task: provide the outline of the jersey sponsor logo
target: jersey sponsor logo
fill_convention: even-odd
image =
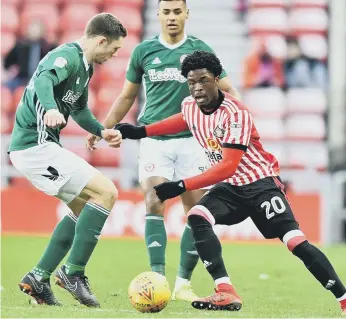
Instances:
[[[213,134],[215,137],[219,138],[223,138],[224,136],[225,130],[221,128],[218,126],[217,126],[214,131]]]
[[[219,162],[222,160],[222,154],[219,153],[214,151],[205,151],[206,154],[210,162],[214,161]]]
[[[78,100],[81,95],[81,93],[79,92],[76,93],[70,90],[68,90],[65,95],[62,99],[65,103],[73,104]]]
[[[211,138],[207,138],[207,145],[213,150],[217,151],[221,150],[221,148],[218,142]]]
[[[67,61],[66,59],[62,57],[57,57],[59,58],[56,58],[54,62],[54,66],[57,66],[59,68],[63,68],[67,65]]]
[[[148,71],[149,77],[149,79],[153,82],[158,82],[173,81],[177,81],[181,83],[185,83],[187,81],[185,77],[182,76],[181,71],[177,68],[167,68],[163,71],[156,71],[156,69],[152,69]]]

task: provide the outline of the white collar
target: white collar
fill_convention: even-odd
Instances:
[[[167,43],[163,38],[161,33],[159,36],[159,42],[164,46],[167,48],[172,50],[177,48],[184,44],[187,38],[187,34],[185,32],[183,39],[179,42],[175,44],[172,44],[174,45]]]
[[[88,71],[90,66],[87,61],[87,59],[84,53],[81,45],[79,41],[76,41],[76,44],[81,48],[83,55],[83,60],[86,71]]]

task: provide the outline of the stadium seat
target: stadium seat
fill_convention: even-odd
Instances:
[[[281,35],[276,35],[272,34],[270,35],[264,36],[268,51],[274,58],[281,59],[286,59],[287,55],[287,43],[285,37]],[[252,37],[252,40],[256,42],[257,41],[256,37]]]
[[[288,21],[289,28],[291,33],[295,34],[308,33],[326,33],[328,29],[328,15],[326,11],[320,8],[300,8],[291,10],[289,14]]]
[[[250,34],[261,34],[265,33],[266,34],[270,33],[274,34],[281,33],[285,34],[287,31],[287,14],[284,9],[276,8],[261,8],[259,9],[251,9],[247,16],[247,23],[249,30]],[[270,19],[267,18],[270,17]]]
[[[134,7],[120,6],[115,5],[105,6],[104,11],[112,13],[119,18],[119,19],[124,25],[128,31],[130,33],[134,33],[138,35],[142,34],[143,24],[141,13],[141,10],[138,9]]]
[[[10,133],[12,128],[12,126],[11,119],[7,113],[2,110],[1,111],[1,133]]]
[[[76,135],[85,136],[89,133],[83,129],[70,117],[67,125],[61,132],[62,135]]]
[[[84,32],[82,31],[84,30],[81,30],[77,31],[68,31],[62,34],[59,39],[58,43],[61,44],[66,43],[73,42],[82,37]]]
[[[248,6],[251,8],[274,8],[276,7],[281,8],[285,8],[288,2],[288,0],[248,0]]]
[[[16,111],[18,104],[22,97],[24,92],[25,88],[26,87],[22,86],[17,88],[16,89],[13,94],[13,99],[10,111],[14,113]]]
[[[325,123],[323,117],[319,115],[314,114],[304,115],[293,115],[288,116],[286,120],[285,126],[286,134],[287,139],[292,140],[321,140],[325,137],[326,131]]]
[[[62,32],[73,31],[83,31],[86,25],[90,18],[98,13],[98,10],[96,6],[92,4],[80,3],[74,4],[68,4],[63,10],[60,16],[60,29]]]
[[[278,160],[280,165],[280,167],[286,167],[288,163],[287,160],[287,156],[286,154],[287,150],[286,146],[282,141],[278,142],[272,142],[265,141],[263,144],[264,149],[275,156]]]
[[[12,107],[12,96],[11,92],[7,87],[3,86],[1,86],[1,112],[11,112]]]
[[[111,86],[102,86],[99,90],[97,96],[97,101],[96,103],[97,107],[95,111],[97,114],[101,112],[103,112],[103,110],[109,110],[116,98],[120,93],[122,89],[121,87],[115,88]]]
[[[130,33],[126,38],[126,40],[125,40],[122,48],[118,51],[118,55],[116,56],[123,58],[129,58],[131,54],[134,49],[139,43],[139,37],[135,35]]]
[[[272,141],[279,140],[283,139],[285,135],[283,121],[281,118],[263,118],[253,117],[255,124],[260,136],[263,141]]]
[[[311,58],[319,59],[324,61],[327,57],[328,53],[328,45],[327,38],[322,35],[314,34],[310,34],[308,35],[301,35],[299,38],[299,43],[303,54]]]
[[[95,91],[91,88],[89,88],[88,93],[88,106],[93,113],[94,113],[97,106],[96,103],[96,95]]]
[[[129,60],[127,59],[129,58],[116,58],[109,61],[108,61],[103,65],[100,68],[100,74],[99,72],[100,80],[99,78],[100,83],[104,86],[122,87],[125,79],[125,76]]]
[[[117,149],[111,148],[106,145],[99,148],[91,153],[91,164],[96,167],[117,167],[120,165],[121,155],[121,149],[119,148]]]
[[[261,117],[280,117],[284,115],[285,111],[285,96],[281,89],[273,87],[274,88],[259,88],[246,90],[246,91],[242,98],[244,102],[248,107],[251,112],[256,118]]]
[[[110,5],[125,6],[129,7],[142,8],[144,5],[144,1],[146,0],[99,0],[105,5]]]
[[[291,7],[310,8],[326,8],[328,5],[328,0],[290,0],[290,3]]]
[[[55,5],[58,6],[61,4],[62,0],[46,0],[44,2],[46,3],[50,3]],[[36,3],[42,3],[42,0],[24,0],[23,2],[27,4]],[[76,0],[74,0],[75,3]],[[87,0],[90,1],[92,0]]]
[[[313,169],[323,170],[327,169],[328,165],[328,148],[324,143],[320,142],[306,142],[300,143],[294,142],[296,143],[289,143],[286,154],[287,156],[287,162],[290,167],[298,169],[308,168]]]
[[[1,56],[5,56],[14,46],[16,41],[16,38],[14,34],[15,33],[3,32],[1,34]]]
[[[316,88],[293,88],[288,90],[287,95],[286,101],[287,105],[287,112],[294,113],[319,113],[321,114],[325,112],[327,108],[327,98],[326,94],[322,89]]]
[[[74,4],[90,4],[97,5],[97,6],[102,3],[102,0],[73,0],[73,5]],[[72,1],[68,0],[59,0],[61,1],[63,5],[69,5]]]
[[[44,23],[47,32],[51,40],[52,35],[56,33],[60,19],[59,13],[57,7],[52,3],[44,3],[34,3],[25,5],[23,9],[22,13],[20,17],[20,29],[22,34],[25,34],[27,28],[31,21],[36,19],[40,20]]]
[[[17,11],[17,10],[14,5],[8,4],[2,4],[1,9],[1,28],[2,36],[4,31],[9,32],[17,32],[19,25],[19,17]],[[2,43],[0,44],[4,45],[2,39]]]
[[[4,5],[13,5],[17,7],[17,6],[21,4],[23,0],[3,0],[1,1],[2,5],[2,9]]]

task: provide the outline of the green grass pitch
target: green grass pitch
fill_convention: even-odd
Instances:
[[[225,243],[223,247],[224,258],[233,283],[243,299],[243,308],[239,313],[201,311],[195,310],[186,302],[170,302],[162,312],[157,314],[142,314],[135,311],[129,302],[127,295],[127,289],[130,282],[137,274],[149,270],[144,242],[139,240],[101,239],[91,259],[86,272],[90,280],[93,291],[102,305],[101,309],[90,309],[77,304],[68,293],[53,285],[53,289],[58,299],[63,302],[64,306],[57,308],[29,305],[27,296],[20,292],[17,285],[23,275],[36,264],[49,238],[32,237],[2,236],[1,283],[1,317],[6,318],[57,318],[66,318],[95,317],[99,318],[140,317],[190,318],[233,317],[340,317],[339,305],[331,294],[321,287],[305,268],[303,264],[282,245],[235,244]],[[207,295],[213,292],[214,284],[200,261],[192,279],[193,286],[199,295]],[[343,281],[346,282],[346,246],[338,246],[324,249]],[[179,242],[168,242],[166,263],[168,279],[172,289],[179,261]],[[270,276],[264,280],[259,278]]]

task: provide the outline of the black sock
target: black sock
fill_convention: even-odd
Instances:
[[[214,232],[211,224],[207,220],[200,216],[196,215],[190,215],[188,218],[189,224],[191,227],[193,235],[195,242],[195,246],[200,257],[204,265],[214,280],[224,277],[228,277],[222,257],[222,249],[221,244],[218,238]]]
[[[328,259],[323,252],[316,247],[312,245],[307,241],[304,242],[295,247],[292,252],[295,255],[303,261],[306,267],[312,274],[325,288],[333,293],[336,298],[340,298],[342,296],[346,293],[346,288],[342,283]]]

